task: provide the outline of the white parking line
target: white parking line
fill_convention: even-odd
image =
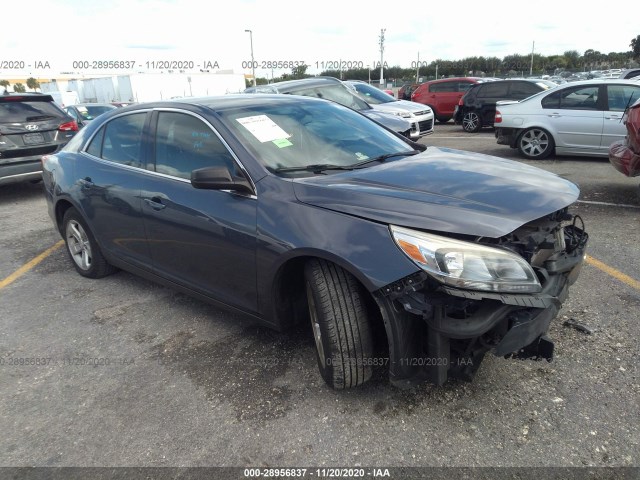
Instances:
[[[581,203],[597,205],[610,206],[626,208],[629,208],[640,209],[640,206],[636,205],[623,204],[619,204],[606,202],[592,201],[582,200],[578,200],[577,203]]]

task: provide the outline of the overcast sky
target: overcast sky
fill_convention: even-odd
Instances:
[[[380,28],[386,28],[384,58],[389,66],[398,65],[408,68],[418,57],[429,62],[438,58],[452,60],[470,56],[495,56],[500,58],[510,54],[530,54],[534,40],[535,52],[545,55],[560,54],[567,50],[576,50],[581,53],[590,48],[604,53],[628,51],[631,39],[640,33],[637,18],[638,7],[633,0],[611,0],[605,3],[551,1],[507,2],[503,0],[422,2],[327,0],[318,1],[260,0],[193,1],[125,0],[35,0],[18,10],[4,9],[0,41],[0,61],[23,60],[30,66],[35,60],[48,61],[54,71],[71,70],[73,60],[135,60],[138,66],[156,60],[216,61],[221,69],[232,69],[239,73],[250,73],[241,63],[250,60],[250,38],[245,29],[252,29],[255,60],[261,64],[266,61],[305,61],[313,74],[323,69],[322,62],[343,61],[360,62],[364,68],[380,60],[379,43]],[[271,76],[271,71],[257,68],[257,76]]]

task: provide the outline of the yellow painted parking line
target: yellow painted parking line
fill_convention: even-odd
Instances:
[[[635,289],[640,291],[640,281],[639,281],[596,259],[588,255],[587,255],[586,259],[586,263],[593,266],[597,268],[620,281]]]
[[[54,245],[43,252],[42,253],[25,264],[0,282],[0,290],[4,288],[10,284],[40,263],[55,251],[64,245],[64,241],[60,240]]]

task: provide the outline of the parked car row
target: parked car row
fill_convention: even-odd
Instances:
[[[415,89],[411,95],[411,101],[427,105],[433,112],[435,117],[439,122],[446,123],[453,117],[455,108],[464,94],[476,83],[481,83],[496,80],[491,78],[467,77],[455,77],[429,81],[421,84]]]
[[[285,81],[254,87],[247,88],[244,93],[279,93],[315,97],[329,100],[351,108],[378,122],[388,128],[408,138],[416,139],[433,131],[433,115],[429,108],[419,105],[404,105],[382,91],[374,92],[364,87],[368,84],[353,82],[349,85],[333,77],[313,77],[311,78]],[[355,85],[363,91],[368,93],[359,93]],[[371,105],[365,99],[372,101]]]
[[[503,100],[522,100],[532,95],[556,86],[552,81],[533,79],[515,79],[513,80],[502,80],[493,82],[477,83],[471,86],[461,98],[455,107],[453,116],[455,123],[460,124],[465,131],[472,133],[479,131],[482,127],[493,127],[497,102]]]

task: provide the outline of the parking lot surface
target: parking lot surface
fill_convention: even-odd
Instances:
[[[640,380],[639,376],[640,260],[640,180],[623,177],[604,159],[551,156],[548,160],[527,163],[561,175],[581,187],[580,199],[573,209],[584,219],[590,237],[589,258],[549,334],[557,346],[554,362],[515,361],[487,355],[473,383],[451,381],[442,387],[423,385],[408,391],[391,388],[382,370],[364,387],[338,393],[326,387],[317,370],[310,327],[280,334],[254,325],[242,318],[124,272],[99,280],[84,279],[75,272],[47,214],[41,183],[0,187],[0,385],[3,401],[0,406],[1,466],[585,466],[640,466]],[[514,150],[496,144],[492,129],[470,135],[451,123],[436,125],[435,134],[420,141],[428,145],[462,149],[522,161]]]

